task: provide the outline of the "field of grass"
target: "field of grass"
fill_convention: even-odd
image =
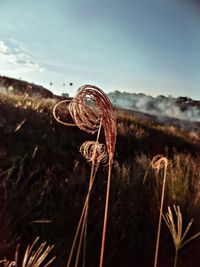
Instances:
[[[16,246],[20,243],[19,256],[25,252],[27,245],[31,243],[39,236],[41,241],[55,246],[49,254],[49,258],[57,256],[50,266],[66,266],[71,245],[87,192],[89,180],[90,166],[80,154],[79,148],[84,141],[91,140],[91,136],[75,127],[66,127],[56,122],[51,113],[57,100],[33,98],[26,96],[7,95],[1,94],[0,99],[0,241],[0,259],[13,260]],[[179,205],[183,216],[183,228],[185,229],[191,218],[195,219],[189,232],[188,237],[200,231],[200,143],[196,135],[174,127],[162,125],[151,120],[142,119],[128,112],[117,110],[117,138],[112,177],[104,262],[104,266],[115,267],[144,267],[153,266],[163,177],[163,170],[158,173],[151,167],[152,158],[159,154],[168,157],[168,161],[164,205],[163,209],[166,214],[168,206]],[[96,176],[91,194],[88,221],[86,256],[86,267],[98,266],[103,222],[107,172],[108,166],[100,166]],[[173,240],[167,227],[163,221],[161,230],[158,266],[162,267],[173,266],[174,254]],[[200,238],[196,238],[180,250],[177,266],[190,267],[199,266]]]

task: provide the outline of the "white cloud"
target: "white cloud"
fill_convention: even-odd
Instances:
[[[31,62],[30,56],[26,53],[24,51],[23,47],[20,46],[18,47],[13,48],[9,46],[3,41],[0,40],[0,55],[2,55],[6,61],[8,63],[16,67],[20,67],[21,68],[25,71],[36,71],[43,72],[45,69],[39,64],[32,61]]]
[[[8,48],[3,41],[0,41],[0,54],[7,55],[9,54],[9,49]]]

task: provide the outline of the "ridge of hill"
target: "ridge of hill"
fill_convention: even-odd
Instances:
[[[140,94],[115,91],[108,94],[114,106],[131,111],[131,110],[139,114],[140,112],[148,115],[153,116],[156,121],[164,122],[176,122],[177,126],[178,125],[184,124],[177,120],[196,122],[200,122],[200,102],[187,97],[182,97],[174,98],[170,96],[168,97],[161,95],[154,97],[140,93]],[[59,96],[54,94],[49,90],[42,86],[31,83],[21,80],[3,76],[0,76],[0,93],[13,93],[17,95],[22,95],[26,94],[31,97],[39,97],[45,99],[45,98],[56,99],[62,100],[68,98],[65,96]],[[191,123],[183,123],[187,124],[191,125]]]
[[[193,131],[200,139],[200,101],[195,101],[190,98],[186,97],[181,97],[177,98],[167,97],[161,95],[155,98],[141,93],[137,94],[133,93],[129,93],[117,91],[115,91],[108,94],[114,106],[120,110],[126,110],[126,113],[133,114],[139,118],[153,121],[162,125],[178,127],[179,128],[188,131]],[[31,83],[25,81],[3,76],[0,76],[0,93],[11,93],[15,95],[34,97],[44,99],[63,100],[68,98],[65,96],[59,96],[54,94],[49,90],[42,86]]]
[[[0,76],[0,92],[4,92],[4,93],[8,92],[13,93],[18,95],[22,95],[26,94],[30,96],[36,96],[44,98],[58,98],[59,96],[54,95],[51,91],[47,89],[40,85],[38,85],[21,80],[8,77],[4,76]]]

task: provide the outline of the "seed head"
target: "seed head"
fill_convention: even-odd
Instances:
[[[72,117],[76,124],[80,129],[92,134],[98,131],[101,121],[104,131],[109,160],[112,161],[113,159],[115,148],[117,130],[116,129],[116,119],[114,111],[111,102],[107,96],[102,90],[95,86],[89,85],[81,86],[74,98],[69,105],[69,110]]]
[[[94,164],[98,165],[101,161],[101,163],[105,163],[107,161],[107,157],[106,146],[95,141],[86,141],[81,145],[80,150],[81,154],[85,157],[88,162],[94,162]]]

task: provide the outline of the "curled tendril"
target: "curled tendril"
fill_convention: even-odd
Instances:
[[[162,168],[166,168],[168,165],[168,160],[167,158],[162,156],[163,155],[158,155],[154,157],[151,162],[151,167],[157,171],[158,173]]]
[[[74,98],[69,105],[69,110],[71,115],[73,119],[76,124],[80,129],[92,134],[98,131],[100,123],[102,122],[102,126],[104,130],[105,137],[108,155],[111,162],[112,162],[115,149],[116,137],[117,132],[116,127],[116,119],[114,111],[111,102],[107,96],[102,90],[95,86],[89,85],[81,86]]]
[[[107,153],[106,148],[104,144],[101,144],[95,141],[86,141],[81,145],[80,150],[81,153],[85,158],[88,162],[95,162],[93,163],[97,165],[101,162],[102,163],[106,163],[107,159]]]
[[[75,123],[71,123],[65,122],[62,120],[61,119],[57,114],[59,112],[61,114],[62,114],[64,110],[66,113],[66,109],[65,111],[63,107],[62,109],[62,104],[67,104],[67,108],[68,106],[71,101],[72,100],[63,100],[61,101],[60,101],[54,106],[53,111],[53,115],[57,122],[61,123],[62,125],[69,126],[76,126],[76,124]]]

